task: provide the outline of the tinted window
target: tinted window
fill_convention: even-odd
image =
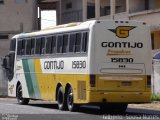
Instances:
[[[26,41],[26,39],[25,41],[23,38],[22,43],[21,55],[25,55],[25,47],[26,43],[25,45]]]
[[[31,53],[31,39],[28,39],[26,42],[26,55],[30,55]]]
[[[41,53],[39,54],[45,54],[45,37],[42,37],[41,40]]]
[[[82,52],[86,52],[87,51],[88,41],[88,33],[86,32],[83,33],[82,44]]]
[[[58,36],[57,45],[57,53],[62,53],[63,40],[63,36]]]
[[[22,41],[18,41],[17,54],[17,55],[21,55],[22,43]]]
[[[69,48],[69,52],[74,52],[75,48],[76,35],[77,34],[71,34],[70,37]]]
[[[81,44],[81,33],[77,33],[76,36],[75,48],[75,52],[80,52],[81,46],[80,48]]]
[[[56,45],[57,41],[56,40],[56,36],[53,36],[52,39],[52,48],[51,46],[52,50],[51,48],[52,53],[56,53],[57,52],[56,49]]]
[[[33,37],[31,40],[31,55],[35,54],[35,39]]]
[[[15,51],[16,45],[16,39],[12,39],[10,45],[10,51]]]
[[[63,48],[62,52],[65,53],[69,52],[68,51],[68,35],[64,35],[63,38]]]
[[[52,36],[48,37],[47,36],[46,47],[46,54],[50,54],[52,49],[51,50],[52,42]]]
[[[36,49],[35,54],[40,54],[41,52],[41,38],[36,38]]]

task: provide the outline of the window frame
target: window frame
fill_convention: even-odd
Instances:
[[[57,43],[56,44],[56,54],[62,54],[63,44],[63,34],[58,34],[56,38]],[[61,37],[62,39],[62,44],[60,50],[60,52],[58,52],[58,41],[59,43],[58,37]]]
[[[41,55],[41,40],[41,36],[37,36],[39,37],[35,37],[35,50],[34,55],[37,55],[35,56],[40,55]],[[37,40],[40,41],[39,49],[39,53],[37,53]],[[40,40],[38,40],[39,38]]]
[[[87,31],[83,31],[82,34],[82,38],[81,45],[82,43],[81,48],[81,53],[87,53],[88,52],[89,38],[89,32]],[[86,42],[85,40],[86,44],[85,42],[85,49],[87,50],[83,51],[82,52],[83,49],[83,41],[84,43],[83,39],[84,40],[83,36],[84,36],[85,33],[87,36],[85,36]]]
[[[69,52],[69,40],[70,36],[69,38],[70,34],[69,33],[65,33],[64,35],[63,33],[63,40],[62,53],[64,54],[68,54]],[[67,38],[67,46],[65,47],[66,51],[64,53],[64,45],[65,41],[64,37],[66,34]]]
[[[70,36],[69,39],[70,37],[69,42],[69,54],[70,54],[73,53],[71,54],[75,53],[75,46],[76,38],[76,33],[70,33]],[[71,35],[75,35],[74,37],[75,37],[74,43],[73,45],[73,49],[70,53],[70,47],[71,39]]]
[[[76,32],[76,36],[75,47],[75,51],[74,52],[76,53],[81,53],[81,49],[82,41],[82,32],[78,32],[77,34]],[[77,40],[78,42],[78,38],[77,35],[80,34],[81,35],[80,38],[81,36],[80,40],[80,44],[78,45],[76,45]],[[77,52],[76,49],[77,51],[76,47],[78,47],[79,45],[79,51]]]
[[[57,46],[58,40],[57,42],[58,36],[59,35],[54,34],[52,37],[51,50],[51,54],[57,54]],[[54,50],[53,47],[53,43],[54,39],[52,38],[56,37],[55,38]]]
[[[40,55],[45,55],[46,54],[46,36],[43,36],[41,37]],[[43,42],[45,43],[43,44]],[[43,39],[44,38],[44,39]],[[42,46],[43,45],[43,46]],[[43,48],[42,48],[43,47]]]
[[[22,51],[23,50],[24,52],[25,53],[21,55],[24,56],[26,55],[26,40],[27,39],[23,38],[22,41],[22,48],[25,48],[23,49],[21,49],[21,53]],[[24,42],[25,40],[25,43],[23,43]],[[24,47],[23,45],[24,44]]]
[[[25,57],[23,56],[29,57],[27,56],[31,57],[46,56],[50,56],[62,54],[69,55],[69,56],[81,54],[86,54],[88,53],[89,39],[89,35],[90,31],[87,29],[88,30],[71,31],[65,32],[49,34],[30,37],[18,38],[17,43],[17,55],[20,56]],[[21,46],[21,50],[18,55],[18,52],[18,46],[18,42],[25,40],[25,53],[24,52],[22,56],[22,48],[24,48],[23,45],[24,43],[19,43],[23,46]],[[31,42],[30,49],[30,56],[27,52],[27,48],[28,40],[32,41]],[[58,37],[62,37],[60,38],[62,39],[60,43],[58,43]],[[51,44],[49,49],[47,53],[47,47],[50,43]],[[65,36],[67,36],[67,43],[65,43]],[[84,40],[84,34],[85,35],[87,35],[87,37],[85,37],[86,40]],[[44,48],[44,52],[42,54],[42,47]],[[58,44],[62,44],[60,46],[60,48],[58,48]],[[76,35],[80,35],[80,39],[78,40],[79,37]],[[76,44],[76,42],[81,42],[78,44]],[[47,44],[49,40],[49,44],[47,46]],[[84,47],[84,43],[85,45],[86,43],[85,48]],[[78,50],[76,50],[77,48],[75,47],[78,47]],[[44,42],[42,42],[43,40],[44,38]],[[85,43],[83,42],[85,41],[87,42]],[[38,43],[36,42],[39,41]],[[44,45],[41,44],[43,43]],[[39,46],[38,48],[36,47]],[[73,42],[75,43],[72,43]],[[38,49],[40,50],[37,50]]]
[[[52,44],[53,36],[51,35],[47,36],[46,37],[46,43],[45,48],[46,46],[45,55],[49,55],[52,54]],[[51,38],[51,41],[49,45],[50,45],[50,50],[48,54],[47,50],[47,46],[48,48],[47,44],[49,39],[47,38]]]
[[[36,38],[34,37],[30,37],[31,39],[31,56],[34,56],[35,55],[36,43]],[[34,41],[33,44],[34,42],[34,47],[32,49],[32,41]],[[33,49],[34,51],[32,55],[32,53]]]
[[[26,38],[26,45],[25,54],[26,56],[30,56],[31,55],[31,43],[32,45],[31,40],[33,39],[29,38]],[[28,41],[30,41],[30,51],[29,49],[30,53],[30,54],[27,54],[28,47],[27,44],[28,46]]]
[[[15,53],[16,49],[16,42],[17,42],[16,38],[12,39],[11,38],[10,45],[9,51],[14,51]]]
[[[15,53],[19,56],[22,56],[21,50],[22,46],[22,40],[18,39],[17,44],[17,53]],[[18,45],[21,43],[21,46]],[[19,49],[19,47],[20,47],[20,48]]]

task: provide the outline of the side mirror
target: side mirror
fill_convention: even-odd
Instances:
[[[7,59],[5,58],[4,57],[2,66],[6,69],[7,69]]]
[[[8,55],[4,57],[6,58],[3,59],[3,62],[2,67],[6,69],[9,69],[8,60],[7,58],[10,57]]]

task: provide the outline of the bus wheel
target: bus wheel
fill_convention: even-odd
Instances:
[[[57,98],[58,106],[59,110],[65,110],[66,108],[66,101],[64,92],[62,87],[63,86],[59,87],[57,94]]]
[[[76,111],[78,109],[79,105],[75,104],[74,103],[74,97],[72,88],[70,87],[67,92],[67,102],[68,110],[72,112]]]
[[[17,88],[17,95],[16,95],[18,103],[22,105],[27,105],[29,103],[29,99],[27,98],[23,98],[22,93],[22,86],[20,84]]]

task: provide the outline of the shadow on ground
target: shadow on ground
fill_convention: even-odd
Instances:
[[[160,119],[160,110],[152,110],[146,109],[132,108],[128,108],[126,112],[122,114],[122,113],[119,115],[125,115],[123,116],[128,115],[136,115],[141,116],[146,115],[151,116],[155,115],[159,117]],[[98,108],[100,107],[92,106],[82,106],[75,112],[81,113],[95,115],[101,115],[108,114],[108,112],[106,111],[102,111]],[[58,110],[58,108],[57,104],[29,104],[30,106],[37,107],[45,108],[50,109],[54,109]],[[116,115],[118,114],[114,114],[112,115]]]

